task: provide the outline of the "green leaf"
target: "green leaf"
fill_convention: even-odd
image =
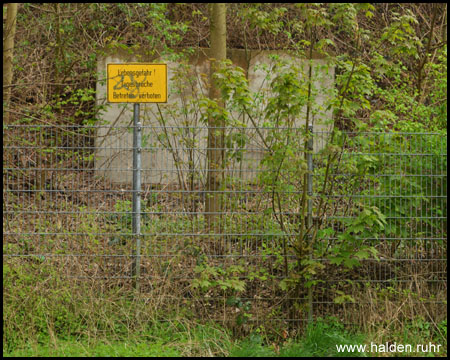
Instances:
[[[330,263],[333,264],[339,265],[343,262],[345,258],[344,257],[336,256],[334,257],[329,257]]]
[[[359,260],[352,258],[348,258],[344,260],[344,265],[349,268],[351,269],[355,266],[361,265],[360,264]]]
[[[353,297],[349,295],[344,294],[339,296],[338,296],[334,298],[334,303],[338,304],[342,304],[348,302],[355,303],[356,301]]]
[[[288,288],[288,281],[287,279],[283,279],[279,284],[281,290],[286,291]]]
[[[236,297],[233,296],[229,297],[226,301],[226,305],[231,306],[233,306],[237,304],[238,300]]]
[[[369,249],[362,249],[358,251],[353,255],[359,259],[368,259],[370,255],[369,253]]]

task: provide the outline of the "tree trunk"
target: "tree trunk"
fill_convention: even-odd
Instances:
[[[13,69],[12,65],[14,45],[14,40],[16,29],[16,20],[18,4],[16,3],[7,3],[7,15],[5,33],[4,43],[3,50],[3,80],[4,98],[4,102],[6,109],[8,109],[11,95],[11,86],[13,75]],[[7,124],[9,120],[9,113],[7,110],[4,116],[4,120]]]
[[[205,208],[206,218],[209,229],[215,232],[220,232],[221,197],[219,191],[223,176],[224,144],[224,125],[223,120],[211,117],[208,126],[208,152],[207,191],[205,201]],[[214,80],[213,75],[220,67],[220,62],[226,59],[226,3],[211,3],[210,24],[210,41],[211,51],[210,55],[211,59],[210,70],[210,90],[209,95],[211,100],[216,100],[219,106],[223,107],[224,103],[221,97],[220,90]]]

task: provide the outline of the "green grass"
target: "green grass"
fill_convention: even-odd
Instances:
[[[15,351],[9,354],[4,354],[5,357],[95,357],[174,357],[182,356],[180,352],[175,348],[163,344],[159,342],[153,343],[136,343],[130,342],[104,343],[100,342],[94,345],[89,346],[81,342],[67,341],[58,341],[51,345],[40,344],[23,349]]]
[[[356,357],[379,356],[445,356],[447,347],[446,339],[429,333],[428,324],[422,320],[416,321],[405,327],[405,331],[400,334],[391,333],[388,339],[382,339],[374,340],[370,334],[363,334],[349,330],[333,318],[319,320],[307,328],[304,335],[296,339],[287,339],[280,343],[273,339],[269,339],[264,332],[254,333],[241,340],[233,340],[229,331],[213,323],[202,325],[194,325],[180,321],[153,323],[144,334],[132,334],[125,338],[117,338],[116,340],[98,339],[89,340],[85,338],[54,339],[46,338],[34,343],[23,345],[10,352],[2,353],[6,357],[73,357],[77,356],[102,357],[178,357],[211,356],[252,357]],[[378,345],[383,344],[390,339],[389,343],[406,344],[426,344],[430,342],[441,345],[442,352],[438,354],[426,353],[378,353],[338,352],[335,345],[360,345],[374,343]],[[437,325],[442,333],[446,336],[446,320]]]
[[[46,338],[36,342],[21,346],[10,352],[3,353],[4,356],[10,357],[25,356],[23,357],[38,356],[114,356],[120,357],[131,356],[159,356],[175,357],[180,356],[224,356],[230,349],[232,342],[228,331],[213,324],[191,326],[178,320],[173,322],[162,322],[151,325],[145,333],[134,333],[127,336],[122,336],[114,340],[110,340],[106,337],[90,340],[84,338],[52,339]]]
[[[281,345],[267,338],[261,333],[254,333],[241,340],[233,340],[228,331],[214,324],[188,326],[181,322],[165,322],[152,325],[146,333],[133,335],[126,339],[118,339],[113,341],[101,340],[94,340],[90,342],[86,339],[49,339],[20,347],[9,353],[2,353],[6,357],[73,357],[77,356],[102,357],[168,357],[219,356],[242,357],[344,357],[391,356],[402,356],[415,355],[423,356],[446,355],[446,342],[442,344],[445,348],[444,352],[439,354],[410,354],[400,353],[384,354],[349,352],[338,352],[336,348],[337,344],[357,345],[370,343],[370,335],[350,331],[333,319],[319,320],[307,328],[304,335],[297,339],[286,339]],[[396,339],[397,343],[410,344],[417,340],[421,343],[428,342],[416,333],[411,333],[411,335]]]
[[[156,356],[160,357],[203,356],[261,357],[270,356],[288,357],[311,356],[357,356],[362,354],[342,353],[337,353],[335,344],[359,344],[364,342],[364,337],[350,333],[337,324],[320,321],[308,328],[304,337],[297,340],[291,339],[280,345],[271,344],[259,334],[253,334],[240,341],[233,341],[227,330],[217,327],[212,324],[203,326],[199,325],[189,329],[183,323],[163,323],[153,326],[148,333],[137,335],[128,340],[120,340],[109,342],[104,340],[88,343],[86,339],[82,340],[50,340],[28,345],[3,355],[7,357],[18,356],[28,357],[37,356],[54,357],[71,356],[104,356],[127,357],[136,356],[149,357]]]
[[[263,345],[260,336],[251,336],[234,347],[229,356],[238,357],[261,357],[266,356],[289,357],[319,357],[368,356],[364,354],[344,352],[339,353],[336,349],[336,344],[340,344],[357,345],[365,343],[365,337],[361,334],[355,334],[348,331],[340,324],[332,320],[328,322],[320,320],[308,328],[305,335],[299,339],[288,341],[280,347],[272,345],[272,346]]]

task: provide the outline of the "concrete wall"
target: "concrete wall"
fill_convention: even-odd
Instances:
[[[181,181],[187,182],[192,173],[196,178],[196,182],[204,182],[206,163],[207,133],[206,124],[201,117],[197,102],[201,94],[208,95],[208,82],[209,72],[208,49],[201,49],[191,56],[188,66],[189,76],[185,71],[187,64],[182,65],[176,62],[132,56],[123,51],[101,58],[98,63],[97,104],[106,104],[106,85],[104,80],[107,63],[144,62],[164,62],[168,64],[169,94],[168,104],[141,104],[141,121],[144,125],[142,161],[143,165],[142,182],[166,184]],[[102,114],[104,127],[99,127],[96,140],[95,164],[98,174],[115,183],[132,183],[132,135],[133,104],[109,104]],[[270,80],[276,73],[268,75],[262,67],[274,65],[274,61],[270,56],[275,54],[282,58],[288,58],[283,52],[229,50],[227,56],[232,62],[245,70],[251,91],[258,92],[259,98],[255,99],[254,106],[262,111],[271,95],[268,89]],[[227,167],[227,174],[246,180],[252,180],[259,171],[264,171],[259,166],[260,160],[264,155],[264,147],[250,120],[241,114],[231,113],[234,119],[245,124],[249,129],[239,131],[246,134],[248,140],[241,161],[236,161],[236,157],[231,159]],[[313,123],[315,130],[328,130],[331,117],[331,110],[321,110],[321,105],[325,103],[334,83],[334,68],[326,67],[326,61],[316,57],[313,61],[314,89],[317,94],[314,104]],[[309,61],[298,59],[297,63],[301,68],[305,77],[308,73]],[[295,125],[302,129],[306,123],[304,115],[297,120]],[[258,126],[262,125],[263,115],[256,120]],[[261,130],[265,137],[271,130]]]

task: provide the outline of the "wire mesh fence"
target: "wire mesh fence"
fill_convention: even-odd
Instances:
[[[3,125],[3,262],[22,259],[21,265],[49,263],[68,277],[88,280],[130,282],[136,279],[136,260],[138,256],[140,293],[164,297],[164,301],[181,307],[195,300],[195,312],[210,318],[223,319],[240,317],[240,321],[304,321],[309,315],[361,316],[379,303],[380,292],[388,292],[394,298],[407,291],[435,320],[446,315],[447,217],[447,141],[441,134],[320,132],[310,134],[303,128],[225,128],[142,126],[140,190],[133,189],[133,149],[133,126],[115,126],[33,125]],[[208,159],[208,131],[215,131],[221,139],[220,166],[212,167]],[[141,202],[139,235],[133,229],[136,212],[133,207],[133,196],[138,190]],[[206,201],[217,201],[219,211],[206,211]],[[215,173],[216,186],[212,187],[210,173]],[[307,139],[312,139],[313,146],[308,150]],[[308,177],[312,187],[308,193]]]

